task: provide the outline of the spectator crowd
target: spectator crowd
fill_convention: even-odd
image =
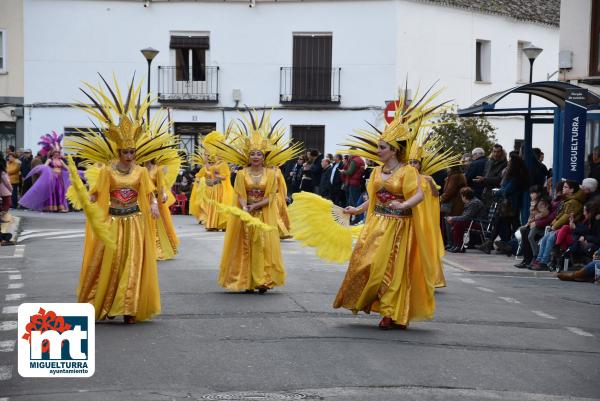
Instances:
[[[543,164],[544,156],[540,149],[533,148],[533,164],[528,167],[520,150],[507,152],[500,144],[494,144],[489,155],[480,147],[462,157],[462,164],[436,174],[432,177],[439,188],[441,219],[440,223],[447,252],[460,253],[470,250],[523,257],[515,266],[522,269],[560,271],[558,277],[564,280],[592,280],[596,261],[600,265],[600,200],[598,184],[600,177],[600,147],[595,147],[588,159],[589,175],[581,182],[566,180],[552,183],[552,172]],[[366,186],[372,167],[359,156],[335,154],[322,154],[313,148],[282,166],[281,172],[286,180],[288,203],[296,192],[304,191],[316,193],[341,207],[360,205],[366,198]],[[19,198],[30,189],[36,177],[27,177],[32,168],[46,162],[39,152],[34,158],[30,149],[17,150],[11,145],[5,155],[0,155],[0,221],[4,222],[8,208],[17,208]],[[193,166],[182,170],[176,180],[173,190],[178,199],[190,199],[195,177],[201,166]],[[352,224],[359,224],[365,216],[353,216]],[[231,182],[235,180],[235,168],[232,168]]]

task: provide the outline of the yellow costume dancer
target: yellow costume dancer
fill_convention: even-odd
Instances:
[[[199,224],[203,224],[206,218],[206,214],[204,209],[205,205],[202,204],[203,196],[206,190],[206,186],[204,177],[205,173],[204,165],[198,172],[195,176],[194,182],[192,188],[189,201],[189,214],[195,217]]]
[[[437,245],[431,245],[430,239],[434,230],[439,230],[439,221],[434,224],[422,215],[428,211],[422,202],[424,197],[420,175],[415,168],[406,164],[409,151],[409,144],[423,130],[432,125],[425,123],[441,105],[430,105],[439,92],[428,98],[424,95],[418,102],[407,102],[401,98],[393,121],[382,131],[357,131],[355,137],[344,144],[353,148],[349,152],[378,162],[383,165],[373,169],[367,188],[368,200],[358,207],[347,207],[346,212],[350,214],[361,214],[367,211],[367,218],[350,258],[349,267],[333,304],[334,308],[348,308],[352,313],[378,311],[382,317],[379,325],[380,329],[406,328],[411,320],[432,319],[435,310],[434,287],[436,277]],[[292,221],[293,225],[301,225],[303,221]],[[327,244],[318,244],[323,252]],[[316,221],[311,217],[307,222]]]
[[[436,273],[434,286],[437,288],[446,287],[446,280],[442,263],[442,258],[445,252],[444,243],[440,226],[440,197],[439,188],[431,176],[441,170],[451,167],[460,165],[460,155],[453,154],[451,150],[443,151],[437,138],[431,133],[422,130],[412,143],[410,147],[409,164],[417,169],[421,176],[421,186],[424,196],[423,202],[421,206],[425,211],[419,215],[424,220],[418,223],[428,227],[432,227],[433,231],[428,239],[433,244],[432,248],[434,255],[431,259]]]
[[[276,171],[272,168],[296,156],[300,150],[299,145],[292,145],[283,138],[284,130],[276,127],[277,123],[271,126],[269,115],[264,112],[258,124],[254,115],[250,113],[250,121],[235,125],[230,132],[227,143],[214,143],[218,150],[219,156],[231,163],[245,167],[237,172],[234,187],[233,205],[244,210],[274,229],[266,231],[250,226],[234,214],[229,217],[220,265],[219,284],[232,291],[253,291],[257,288],[261,294],[276,286],[284,285],[285,271],[281,254],[279,237],[277,227],[278,212],[276,202],[278,183]]]
[[[204,191],[201,186],[197,189],[198,193],[195,197],[194,201],[198,210],[203,210],[204,216],[204,224],[207,231],[212,231],[225,230],[227,225],[228,215],[220,210],[215,203],[216,202],[227,205],[231,205],[233,196],[233,188],[230,181],[230,170],[226,162],[219,159],[216,155],[216,148],[209,145],[212,142],[222,142],[226,138],[220,133],[214,130],[205,137],[206,144],[197,149],[194,156],[194,161],[198,164],[202,164],[203,167],[196,176],[198,180],[203,179]],[[213,202],[208,202],[205,200],[212,200]]]
[[[157,255],[157,260],[166,260],[171,259],[177,254],[179,241],[174,228],[169,207],[174,201],[174,197],[170,189],[172,185],[168,184],[165,177],[168,171],[167,167],[149,162],[144,166],[148,169],[151,180],[155,188],[154,194],[158,202],[160,217],[153,222],[156,235]]]
[[[89,130],[81,131],[67,140],[66,145],[72,154],[85,160],[89,167],[86,175],[90,186],[89,198],[79,178],[71,167],[71,179],[73,184],[69,191],[69,198],[77,204],[82,204],[88,220],[81,273],[77,293],[79,301],[94,304],[97,320],[123,315],[126,323],[149,319],[160,312],[160,295],[157,272],[156,243],[152,220],[159,215],[158,204],[153,192],[154,188],[147,169],[136,164],[151,160],[160,160],[165,153],[176,152],[170,136],[159,133],[153,136],[145,130],[146,126],[143,117],[151,102],[145,98],[141,103],[141,84],[134,88],[132,81],[125,102],[117,85],[112,88],[104,81],[111,97],[106,94],[101,86],[86,85],[90,93],[83,91],[95,106],[82,105],[78,106],[99,121],[100,132]],[[98,236],[94,227],[107,226],[110,236]],[[100,213],[91,213],[94,209]]]

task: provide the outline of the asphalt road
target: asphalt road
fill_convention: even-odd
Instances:
[[[562,282],[552,278],[507,277],[472,274],[447,268],[448,287],[438,291],[436,317],[433,321],[413,323],[408,331],[378,331],[378,316],[358,315],[330,308],[346,267],[324,263],[293,241],[283,241],[282,246],[288,274],[287,285],[265,295],[227,293],[216,284],[223,233],[207,233],[188,216],[175,216],[176,227],[181,236],[181,251],[175,260],[159,263],[163,314],[149,322],[126,327],[117,320],[96,324],[96,373],[92,378],[46,379],[20,377],[17,370],[15,307],[24,302],[74,302],[83,242],[83,219],[81,214],[42,214],[22,211],[20,244],[25,246],[22,257],[0,257],[0,400],[257,400],[559,400],[600,399],[600,287],[592,284]]]

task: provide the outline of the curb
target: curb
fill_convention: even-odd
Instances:
[[[555,273],[547,271],[534,271],[526,270],[524,271],[520,269],[513,271],[481,271],[470,269],[466,267],[459,263],[451,261],[445,258],[442,259],[444,264],[458,269],[463,271],[467,273],[488,275],[511,276],[536,277],[545,278],[551,277],[555,277]]]
[[[21,217],[16,216],[11,214],[11,222],[2,224],[2,232],[9,233],[13,234],[11,240],[16,241],[17,241],[21,221]]]

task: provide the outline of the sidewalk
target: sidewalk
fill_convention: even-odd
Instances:
[[[464,253],[446,253],[443,259],[444,264],[471,273],[514,276],[537,277],[554,277],[555,272],[543,271],[534,271],[526,269],[520,269],[513,266],[521,260],[516,260],[514,256],[508,257],[504,255],[493,253],[489,255],[475,249],[469,249]]]
[[[5,217],[11,221],[8,223],[0,223],[1,231],[3,233],[11,233],[12,235],[11,240],[16,241],[18,236],[18,232],[21,220],[21,218],[12,214],[8,213]],[[0,246],[0,258],[7,257],[15,257],[15,251],[17,246]]]

